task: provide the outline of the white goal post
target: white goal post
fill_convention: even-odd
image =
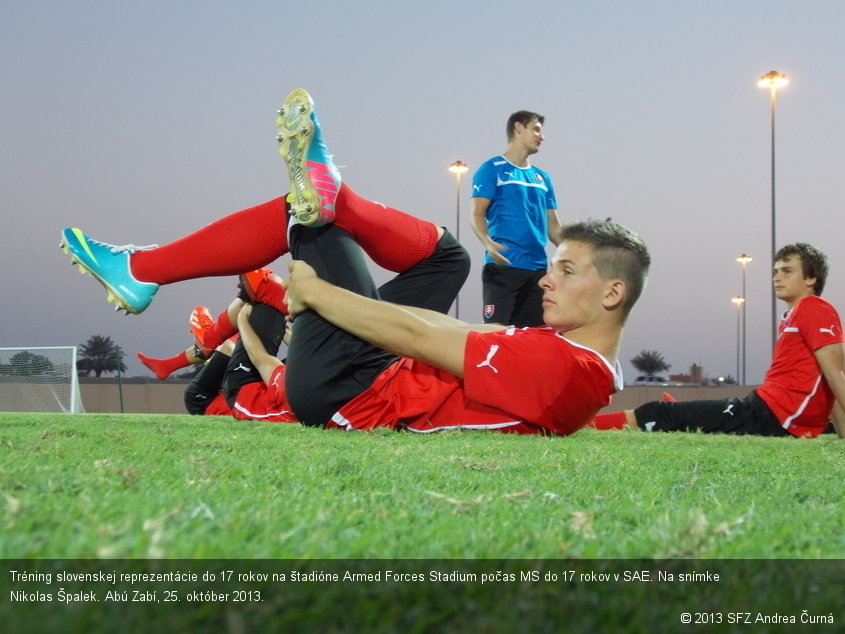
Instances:
[[[80,393],[77,369],[77,346],[64,346],[62,347],[0,347],[0,411],[9,412],[47,412],[80,413],[84,412]]]

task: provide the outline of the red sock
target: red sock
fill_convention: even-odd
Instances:
[[[597,415],[592,422],[586,426],[602,430],[621,429],[625,428],[627,425],[627,419],[625,411],[616,412]]]
[[[288,252],[287,235],[288,216],[284,196],[256,206],[233,213],[173,242],[151,250],[134,252],[130,257],[132,273],[140,281],[168,284],[184,280],[212,276],[235,275],[265,266]]]
[[[158,379],[164,380],[173,372],[179,369],[192,365],[184,351],[173,357],[166,359],[159,359],[148,357],[140,352],[135,354],[139,360],[155,374]]]
[[[133,275],[141,281],[165,284],[201,277],[235,275],[265,266],[288,252],[287,235],[288,216],[284,196],[265,203],[233,213],[173,242],[157,248],[132,254],[130,261]],[[379,266],[397,272],[406,270],[433,252],[437,242],[437,226],[395,209],[363,199],[343,183],[339,192],[336,224],[352,234],[360,245]]]
[[[362,198],[344,183],[339,190],[337,201],[337,213],[335,224],[352,234],[356,241],[376,264],[390,271],[399,272],[407,270],[424,258],[432,254],[436,246],[438,229],[435,224],[417,218],[404,212]]]
[[[213,351],[226,340],[238,332],[236,327],[230,321],[227,307],[217,318],[212,327],[205,331],[203,336],[202,347],[206,350]]]
[[[289,314],[285,303],[285,291],[279,283],[269,279],[266,279],[261,281],[256,290],[255,301],[269,305],[285,315]]]
[[[661,399],[661,401],[666,402],[676,402],[676,399],[671,395],[668,393],[663,393]]]

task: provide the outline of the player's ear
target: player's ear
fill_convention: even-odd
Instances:
[[[607,282],[603,303],[604,307],[608,310],[614,310],[620,308],[626,297],[627,287],[624,281],[620,279],[612,279]]]

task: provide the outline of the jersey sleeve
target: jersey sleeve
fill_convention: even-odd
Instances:
[[[272,373],[268,384],[267,393],[268,402],[272,407],[279,408],[289,408],[286,396],[285,380],[286,366],[281,364]]]
[[[491,160],[487,161],[480,166],[473,174],[472,187],[472,197],[478,197],[482,198],[493,199],[495,195],[497,186],[497,172]]]
[[[543,171],[543,176],[546,182],[547,191],[546,196],[546,209],[558,209],[558,204],[552,180],[549,174]]]
[[[825,346],[845,341],[840,318],[835,308],[826,301],[812,301],[801,307],[801,332],[810,350],[815,351]]]

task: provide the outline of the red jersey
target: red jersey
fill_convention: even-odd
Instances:
[[[260,381],[246,384],[239,389],[231,414],[234,418],[244,420],[259,420],[284,423],[293,422],[299,422],[288,403],[284,386],[285,380],[285,366],[280,364],[271,375],[269,386]]]
[[[621,373],[597,352],[570,342],[553,329],[548,327],[519,329],[512,327],[506,330],[487,333],[470,333],[466,342],[463,378],[414,359],[402,358],[380,374],[369,388],[345,405],[336,413],[327,427],[368,430],[377,427],[389,427],[424,433],[448,429],[483,429],[509,433],[566,435],[575,432],[591,420],[599,410],[608,405],[612,394],[621,387]]]
[[[835,402],[835,398],[823,375],[813,352],[823,347],[844,342],[842,328],[838,313],[830,303],[818,296],[810,296],[800,300],[781,320],[772,364],[766,374],[762,385],[756,390],[787,431],[796,436],[817,436],[827,428]]]

